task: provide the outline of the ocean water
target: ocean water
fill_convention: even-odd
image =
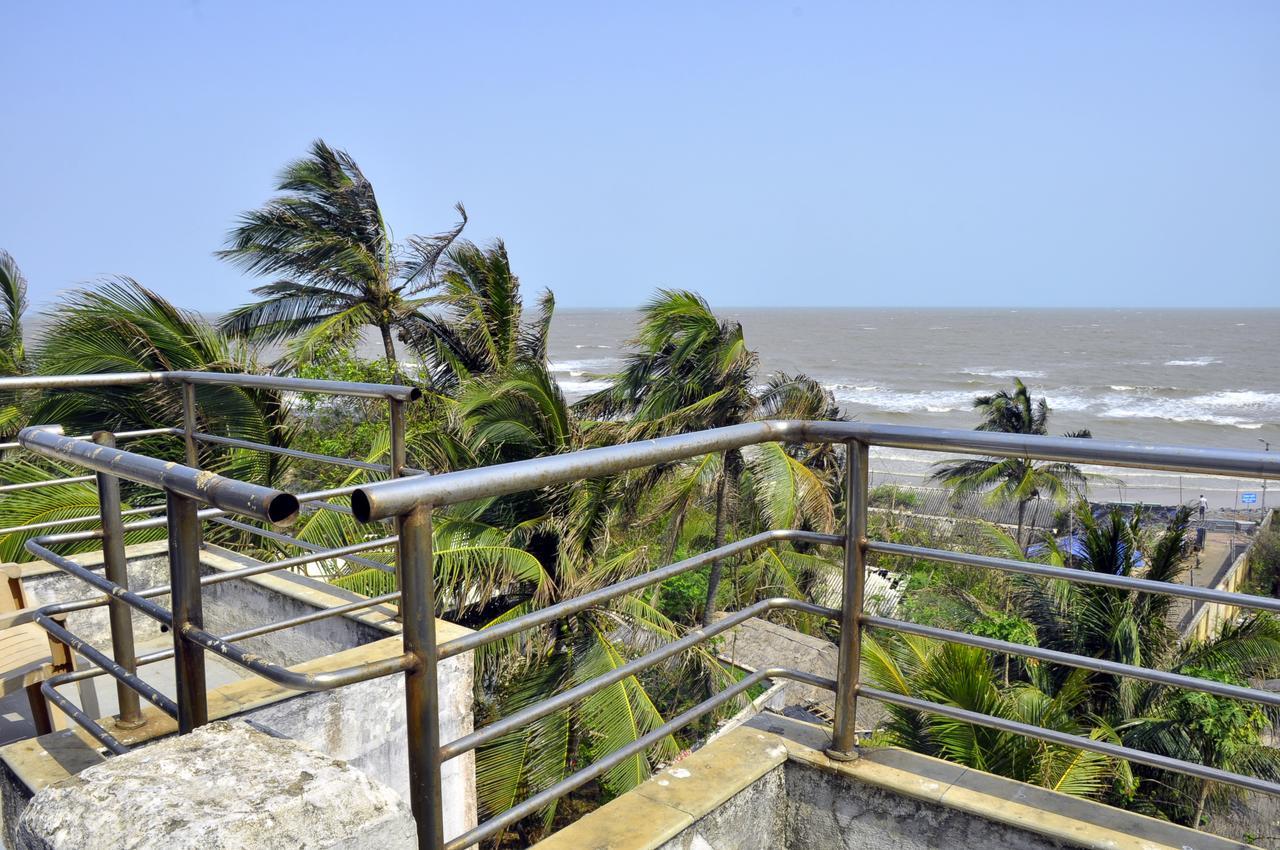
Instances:
[[[971,403],[975,396],[1011,386],[1013,376],[1021,377],[1036,396],[1049,399],[1053,433],[1086,428],[1102,439],[1260,450],[1265,438],[1280,452],[1280,310],[1091,310],[767,308],[720,311],[723,316],[742,322],[748,345],[759,353],[762,377],[774,371],[804,372],[829,387],[849,417],[864,421],[971,429],[978,422]],[[638,318],[634,310],[559,310],[553,323],[550,353],[554,375],[571,400],[605,385],[603,378],[619,366]],[[1242,507],[1239,494],[1261,491],[1261,482],[1127,470],[1089,469],[1098,475],[1091,492],[1101,498],[1169,503],[1192,501],[1203,491],[1214,507]],[[935,455],[883,449],[872,454],[874,479],[924,484]],[[1272,486],[1269,504],[1280,505],[1280,487]]]
[[[1020,376],[1036,396],[1049,399],[1053,434],[1087,427],[1099,439],[1257,450],[1265,438],[1280,452],[1280,310],[1115,310],[761,308],[719,311],[723,317],[742,322],[747,342],[759,355],[761,381],[773,371],[802,372],[828,385],[848,416],[861,421],[971,429],[979,421],[971,406],[974,396],[1009,387],[1014,376]],[[553,373],[571,402],[605,385],[605,377],[620,366],[638,319],[637,311],[559,308],[553,322],[549,352]],[[1249,508],[1240,496],[1253,492],[1262,503],[1261,481],[1090,467],[1093,497],[1165,504],[1188,503],[1204,493],[1214,508]],[[886,449],[872,452],[872,483],[926,484],[935,454]],[[359,348],[362,356],[382,358],[382,343],[371,333]],[[1272,484],[1267,504],[1280,507],[1280,484]],[[28,336],[36,337],[44,324],[39,316],[27,324]]]

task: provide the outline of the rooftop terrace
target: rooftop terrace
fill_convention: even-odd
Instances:
[[[702,846],[681,831],[717,812],[737,829],[748,823],[732,813],[750,791],[751,836],[709,846],[1006,846],[1026,832],[1044,837],[1018,846],[1130,846],[1106,835],[1142,834],[1145,846],[1237,846],[1086,802],[1036,796],[1029,787],[908,754],[859,749],[858,703],[870,700],[1259,792],[1280,795],[1280,784],[1085,737],[871,687],[860,677],[861,637],[867,627],[965,645],[1280,708],[1280,694],[917,624],[866,609],[867,557],[878,552],[1041,578],[1155,593],[1242,609],[1280,612],[1280,600],[867,538],[868,447],[881,447],[1280,479],[1280,455],[857,423],[767,421],[428,476],[406,465],[403,406],[416,400],[418,390],[399,386],[189,372],[0,379],[0,390],[156,384],[182,394],[182,425],[147,432],[69,436],[41,424],[23,429],[11,446],[85,472],[76,478],[97,483],[100,511],[92,529],[58,532],[85,519],[55,520],[6,532],[27,535],[26,549],[45,563],[21,576],[34,605],[2,615],[4,627],[41,626],[56,644],[67,646],[91,667],[50,670],[39,692],[79,728],[5,748],[4,763],[35,796],[109,754],[125,766],[218,719],[250,713],[286,695],[364,692],[393,681],[404,724],[391,723],[374,749],[395,749],[421,850],[462,850],[500,833],[762,682],[791,680],[832,693],[830,731],[791,725],[737,732],[693,756],[702,770],[733,775],[695,810],[667,796],[662,775],[543,843],[548,847]],[[470,633],[435,619],[433,509],[770,442],[839,443],[845,447],[844,502],[850,506],[840,534],[776,528]],[[844,562],[838,608],[782,597],[765,599],[473,731],[460,695],[474,650],[778,540],[835,548]],[[834,677],[773,662],[483,823],[475,824],[465,766],[479,747],[776,609],[802,613],[838,624]],[[323,456],[199,431],[195,395],[204,387],[249,386],[380,399],[388,404],[390,463]],[[201,470],[199,446],[274,453],[385,475],[386,480],[298,495]],[[336,558],[394,572],[399,590],[370,599],[344,597],[288,571]],[[333,549],[299,540],[284,531],[303,511],[346,511],[370,527],[367,541]],[[260,562],[203,544],[209,523],[297,546],[306,554]],[[110,676],[117,684],[115,705],[97,713],[59,690]],[[185,464],[115,447],[134,437],[181,439]],[[292,723],[276,717],[276,733],[314,744],[314,702],[295,704]],[[121,511],[120,481],[165,494],[164,506]],[[18,827],[20,803],[6,794],[6,833],[17,846],[44,846]],[[165,542],[142,549],[126,546],[126,534],[164,528]],[[372,717],[358,712],[329,714],[341,732]],[[173,659],[171,680],[148,678],[137,671]],[[394,548],[394,565],[363,558],[362,552]],[[67,545],[101,544],[98,555],[61,553]],[[178,792],[161,776],[154,782],[157,799]],[[322,624],[342,623],[339,636],[326,644]],[[213,669],[244,672],[218,686]],[[80,756],[66,757],[68,741],[79,742]]]

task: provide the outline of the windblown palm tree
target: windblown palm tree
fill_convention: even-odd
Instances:
[[[1081,671],[1075,671],[1052,696],[1027,682],[1010,688],[1002,685],[988,652],[910,635],[864,636],[862,670],[865,679],[881,690],[1087,737],[1110,737],[1106,728],[1093,726],[1081,708],[1089,696]],[[1076,796],[1100,797],[1115,779],[1131,781],[1126,764],[1112,764],[1107,758],[1087,751],[1043,743],[1030,738],[950,719],[886,703],[887,720],[877,740]]]
[[[1035,628],[1038,645],[1065,652],[1239,684],[1280,675],[1280,623],[1268,615],[1251,615],[1227,624],[1208,641],[1180,643],[1172,621],[1174,597],[1078,583],[1040,581],[1024,576],[1014,577],[1014,608]],[[1089,697],[1083,706],[1117,732],[1123,744],[1217,767],[1274,779],[1280,776],[1280,750],[1262,744],[1258,734],[1265,722],[1257,706],[1090,671],[1086,676]],[[1047,553],[1049,561],[1069,568],[1178,583],[1186,569],[1186,536],[1191,512],[1183,507],[1164,531],[1154,537],[1143,530],[1141,516],[1127,520],[1116,510],[1096,519],[1083,507],[1077,513],[1080,544],[1065,549],[1054,544]],[[1213,784],[1135,766],[1134,770],[1151,799],[1160,801],[1169,814],[1198,825]],[[1042,689],[1053,693],[1071,673],[1052,667],[1039,671]]]
[[[1064,502],[1083,495],[1088,483],[1078,467],[1068,463],[1035,461],[1028,458],[1011,457],[943,461],[936,464],[933,479],[949,487],[957,494],[985,492],[998,499],[1017,504],[1017,540],[1022,547],[1026,545],[1023,538],[1026,510],[1033,501],[1045,497]],[[1045,436],[1050,409],[1044,397],[1034,403],[1023,381],[1015,378],[1013,391],[1002,390],[994,394],[977,397],[972,405],[982,414],[982,421],[974,430]],[[1067,437],[1086,438],[1093,436],[1086,430],[1066,433]]]
[[[394,336],[423,303],[417,296],[432,284],[436,261],[466,225],[466,211],[458,204],[461,220],[452,230],[434,237],[413,237],[398,245],[393,241],[371,184],[350,155],[319,140],[313,143],[310,156],[287,165],[276,188],[282,193],[259,209],[244,214],[228,239],[228,247],[216,254],[252,274],[278,276],[276,280],[253,290],[263,300],[235,309],[222,320],[223,330],[267,343],[291,339],[290,356],[297,362],[326,347],[350,347],[365,327],[377,327],[389,365],[398,370]]]
[[[23,316],[27,308],[27,282],[15,260],[8,252],[0,250],[0,374],[5,376],[23,374],[26,370],[26,359],[23,332]]]
[[[919,638],[890,636],[864,642],[864,672],[880,688],[1091,737],[1218,768],[1272,779],[1280,777],[1280,750],[1263,744],[1260,734],[1273,718],[1252,704],[1082,669],[1030,662],[1019,665],[1020,676],[1000,687],[998,669],[1005,666],[1004,656]],[[1268,615],[1248,616],[1227,624],[1208,641],[1181,643],[1171,621],[1173,605],[1171,596],[1014,574],[1008,586],[1013,613],[1028,627],[1028,635],[1013,640],[1082,656],[1239,684],[1275,677],[1280,671],[1280,623]],[[1190,513],[1184,509],[1160,534],[1148,533],[1139,518],[1127,519],[1117,510],[1096,518],[1084,507],[1078,512],[1079,538],[1068,547],[1049,546],[1043,560],[1063,568],[1177,583],[1186,566],[1185,537]],[[905,709],[891,709],[885,736],[893,743],[1051,787],[1021,754],[1027,751],[1028,741]],[[1109,776],[1116,781],[1114,801],[1144,800],[1150,813],[1196,825],[1214,795],[1223,800],[1229,792],[1205,782],[1138,765],[1114,764],[1082,752],[1062,747],[1060,757],[1080,768],[1091,781],[1068,789],[1071,793],[1106,793],[1099,781]],[[1001,548],[1021,558],[1019,544],[999,531],[993,533]]]
[[[578,482],[436,510],[433,524],[439,614],[478,630],[621,581],[650,567],[644,551],[617,537],[625,480],[610,478]],[[680,629],[640,595],[605,602],[557,623],[494,644],[478,653],[479,681],[492,683],[496,697],[487,710],[498,717],[613,670],[645,650],[680,637]],[[500,375],[470,378],[458,387],[456,399],[441,397],[437,402],[450,408],[436,427],[409,441],[414,462],[434,469],[428,461],[464,456],[463,466],[486,465],[583,449],[586,436],[544,363],[521,362]],[[659,727],[664,719],[645,683],[634,676],[499,739],[477,752],[478,800],[485,813],[493,815],[564,778],[583,762],[596,760]],[[646,752],[628,759],[601,779],[600,786],[610,794],[620,793],[646,780],[654,763],[672,756],[678,747],[670,737]],[[346,514],[323,512],[303,521],[298,536],[333,546],[360,538],[361,531]],[[712,657],[699,649],[677,662],[700,676],[725,677]],[[339,582],[366,592],[383,591],[391,585],[385,574],[355,573]],[[552,822],[555,805],[543,813],[542,824]]]
[[[36,373],[61,375],[178,370],[258,372],[253,352],[236,344],[195,313],[182,310],[129,278],[121,278],[69,294],[52,312],[53,317],[40,334],[31,357]],[[68,433],[81,434],[104,428],[115,431],[180,426],[183,415],[180,391],[169,385],[145,384],[47,392],[26,398],[30,422],[62,424]],[[256,389],[202,386],[196,388],[196,421],[201,431],[274,445],[288,445],[294,428],[280,393]],[[61,485],[12,493],[0,502],[0,526],[7,527],[97,514],[95,490],[89,485]],[[236,478],[267,484],[277,483],[287,466],[279,455],[202,446],[201,466]],[[0,466],[0,478],[12,483],[82,474],[17,455]],[[160,435],[137,440],[123,447],[157,457],[182,460],[182,440]],[[34,533],[9,535],[0,545],[5,560],[25,558],[21,544]],[[160,499],[160,494],[129,490],[125,499]]]
[[[8,252],[0,250],[0,376],[12,376],[24,374],[28,369],[23,333],[23,315],[27,307],[27,282],[15,260]],[[0,435],[7,437],[16,431],[22,420],[21,405],[11,396],[0,401]]]
[[[540,364],[545,362],[549,329],[555,301],[549,290],[542,294],[534,321],[526,324],[519,279],[513,272],[505,245],[500,240],[485,248],[465,240],[456,242],[445,251],[438,265],[437,280],[417,311],[407,316],[402,327],[403,338],[431,365],[432,386],[439,392],[453,392],[469,378],[498,375],[523,363]]]
[[[703,297],[688,291],[662,290],[645,307],[632,353],[609,387],[579,402],[583,412],[610,418],[629,416],[621,438],[638,439],[732,425],[758,418],[822,415],[835,419],[840,414],[827,390],[805,376],[776,375],[758,397],[756,392],[758,357],[746,344],[741,323],[719,319]],[[832,468],[830,455],[762,446],[748,456],[739,450],[726,451],[717,457],[656,469],[654,476],[670,474],[670,492],[660,510],[670,517],[668,553],[673,551],[685,515],[692,502],[704,494],[709,483],[713,488],[716,547],[724,545],[728,529],[739,519],[741,501],[749,494],[745,486],[754,465],[754,492],[763,507],[789,505],[789,509],[766,511],[767,520],[786,524],[797,521],[796,506],[816,515],[815,525],[833,525],[831,500],[802,459],[811,458],[816,466]],[[711,566],[702,621],[710,623],[721,581],[722,565],[718,561]]]

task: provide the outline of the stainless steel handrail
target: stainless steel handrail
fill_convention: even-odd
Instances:
[[[174,370],[170,371],[84,374],[80,375],[40,375],[0,377],[0,393],[36,389],[62,389],[73,390],[114,386],[167,383],[266,389],[292,392],[413,401],[422,397],[420,388],[410,385],[361,383],[254,374]]]
[[[444,506],[487,496],[503,495],[576,480],[608,475],[765,442],[856,442],[868,445],[1093,464],[1275,479],[1280,479],[1280,453],[1163,446],[1122,442],[845,422],[816,422],[773,420],[733,426],[436,475],[367,484],[353,493],[353,508],[358,518],[368,521],[403,514],[420,505]]]
[[[44,426],[31,426],[19,431],[19,441],[24,448],[53,459],[77,465],[172,493],[242,515],[282,525],[292,522],[300,509],[297,497],[283,491],[229,478],[213,473],[99,444],[81,441],[61,434],[61,429]]]
[[[130,608],[173,626],[179,698],[160,707],[175,710],[181,732],[206,721],[203,651],[212,651],[275,682],[301,690],[324,689],[404,670],[410,661],[408,655],[354,668],[303,675],[227,645],[229,641],[368,607],[376,603],[350,603],[231,636],[216,636],[202,629],[200,587],[216,580],[230,580],[333,558],[354,558],[353,553],[396,544],[395,536],[330,551],[256,526],[241,527],[314,552],[202,579],[199,575],[200,522],[209,519],[230,523],[228,513],[281,526],[298,515],[299,500],[291,494],[242,482],[199,469],[199,443],[204,442],[360,468],[394,477],[421,472],[404,465],[404,403],[422,397],[419,388],[410,385],[381,385],[224,373],[175,371],[62,376],[23,376],[0,379],[0,391],[94,388],[164,383],[181,389],[183,426],[66,437],[58,426],[35,426],[23,430],[16,442],[0,444],[0,450],[19,448],[94,471],[91,475],[0,485],[0,493],[75,483],[97,483],[100,514],[31,523],[0,530],[0,534],[42,532],[69,525],[99,524],[98,528],[66,533],[48,533],[26,542],[27,550],[105,593],[101,598],[53,604],[34,611],[16,612],[8,621],[36,621],[57,638],[74,644],[99,670],[121,682],[119,726],[140,724],[136,694],[148,688],[135,674]],[[225,386],[379,399],[388,403],[392,450],[391,464],[376,464],[331,457],[197,431],[197,386]],[[171,585],[130,593],[124,569],[123,536],[126,531],[165,526],[169,531]],[[53,620],[63,613],[109,604],[114,662]],[[116,449],[117,438],[174,435],[184,439],[186,464],[179,464]],[[103,542],[107,576],[100,576],[55,553],[49,546],[97,539]],[[167,504],[120,510],[118,478],[163,490]],[[46,683],[45,694],[114,753],[127,748],[55,691],[56,684]],[[326,501],[354,489],[343,487],[307,495],[307,504],[334,510],[350,510]],[[148,601],[166,592],[173,596],[172,613]],[[163,517],[123,524],[122,518],[164,510]],[[79,672],[50,679],[50,683],[81,679]],[[399,602],[400,595],[393,592],[378,600]]]
[[[409,542],[402,533],[402,565],[430,563],[430,511],[436,507],[608,475],[770,441],[845,443],[849,452],[846,466],[845,589],[842,603],[839,673],[835,682],[836,713],[830,757],[848,760],[856,755],[856,703],[859,695],[880,699],[883,694],[860,683],[860,638],[863,627],[874,626],[923,633],[917,625],[868,615],[863,609],[866,556],[874,552],[925,557],[1045,577],[1193,597],[1228,604],[1280,611],[1280,601],[1125,577],[1108,576],[1017,561],[868,541],[866,535],[868,447],[881,446],[987,455],[1280,479],[1280,457],[1263,453],[855,423],[774,421],[759,422],[432,476],[365,484],[352,494],[352,512],[363,522],[396,518],[402,527],[423,528]],[[598,762],[453,841],[445,842],[439,831],[439,763],[592,692],[593,682],[565,694],[555,695],[444,747],[435,746],[432,730],[410,741],[410,758],[431,785],[413,801],[423,848],[461,848],[488,837],[597,775]],[[643,585],[639,576],[618,593],[609,587],[436,647],[432,630],[420,634],[417,652],[430,676],[409,674],[408,691],[420,691],[418,705],[434,705],[434,669],[439,660],[511,636],[528,627],[561,618]],[[929,636],[1096,670],[1275,705],[1280,701],[1255,690],[1010,644],[982,641],[957,633],[929,629]],[[1165,768],[1178,762],[1013,721],[999,720],[999,728]],[[1280,794],[1280,784],[1194,765],[1191,774]],[[729,545],[655,572],[662,575],[718,560],[742,549]],[[631,662],[637,666],[665,656],[662,650]]]
[[[396,520],[397,535],[375,541],[371,548],[397,543],[405,653],[374,664],[304,675],[266,662],[229,644],[238,637],[209,634],[199,623],[199,577],[193,578],[192,531],[202,519],[213,519],[296,546],[320,547],[225,517],[250,505],[253,518],[271,518],[263,503],[240,496],[219,496],[187,467],[166,477],[151,467],[145,475],[99,446],[71,448],[75,440],[39,429],[24,430],[21,445],[100,472],[129,478],[124,469],[170,492],[169,515],[121,527],[171,526],[174,613],[150,603],[151,590],[133,594],[49,550],[46,545],[101,536],[100,530],[46,536],[28,544],[33,552],[139,611],[174,623],[179,670],[194,671],[195,657],[182,655],[188,645],[215,652],[285,687],[313,691],[403,671],[409,717],[408,740],[412,801],[422,848],[458,850],[497,833],[768,678],[792,678],[837,692],[831,757],[850,758],[856,751],[856,701],[862,697],[930,712],[1067,746],[1269,793],[1280,793],[1279,784],[1011,720],[994,718],[869,687],[860,681],[860,638],[863,628],[888,629],[1160,684],[1280,706],[1280,697],[1259,690],[970,635],[868,614],[862,605],[868,554],[905,555],[1060,580],[1178,596],[1280,613],[1280,601],[1241,594],[866,539],[867,452],[877,446],[1280,479],[1280,456],[1265,453],[841,422],[765,421],[438,475],[406,477],[401,403],[414,397],[414,390],[298,380],[174,372],[123,376],[131,383],[175,383],[184,387],[185,427],[169,431],[185,437],[189,459],[204,436],[193,428],[191,387],[197,384],[254,386],[383,398],[392,403],[393,451],[388,480],[303,496],[304,500],[351,493],[353,514],[361,521]],[[849,453],[845,479],[846,523],[842,535],[780,529],[737,541],[442,645],[435,640],[431,515],[434,508],[482,497],[499,496],[772,441],[845,443]],[[781,540],[843,547],[845,585],[840,611],[786,598],[764,600],[632,660],[610,673],[540,701],[454,741],[440,744],[436,676],[438,662],[617,599],[678,574]],[[688,650],[751,617],[781,607],[840,622],[840,653],[835,681],[780,667],[759,671],[461,836],[444,841],[440,809],[440,764]],[[357,550],[347,546],[232,572],[248,575],[331,557],[352,559]],[[176,708],[183,731],[205,719],[186,704],[194,696],[180,687]],[[91,658],[104,672],[134,686],[131,672],[99,653]],[[302,622],[374,605],[373,601],[351,603],[304,616]],[[223,445],[270,451],[280,448],[215,436]],[[68,386],[104,386],[120,376],[91,376]],[[107,598],[61,603],[66,611],[106,603]],[[212,503],[220,509],[197,512],[181,499]],[[272,624],[247,631],[259,635],[284,626]],[[60,678],[63,682],[99,674],[87,671]],[[39,615],[51,624],[57,605]]]

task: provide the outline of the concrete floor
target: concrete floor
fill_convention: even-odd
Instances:
[[[58,688],[59,692],[92,716],[101,718],[114,715],[118,709],[116,681],[109,676],[103,675],[85,682],[69,684]],[[0,745],[35,736],[35,731],[25,690],[0,699]],[[211,690],[253,675],[211,653],[205,653],[207,688]],[[164,660],[140,667],[139,675],[159,691],[172,698],[176,695],[175,671],[172,660]],[[167,634],[138,644],[136,651],[139,655],[172,647],[172,640]],[[78,656],[76,669],[85,669],[93,665]]]
[[[1218,583],[1239,555],[1252,540],[1247,535],[1220,531],[1209,531],[1206,536],[1205,549],[1189,562],[1189,567],[1182,582],[1197,587],[1212,587]],[[1179,598],[1175,601],[1173,609],[1173,620],[1180,632],[1185,630],[1202,602]]]

